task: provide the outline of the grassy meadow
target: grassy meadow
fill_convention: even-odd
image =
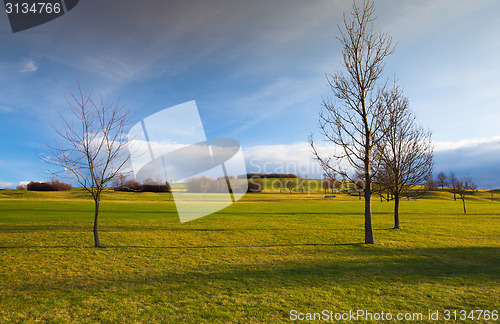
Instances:
[[[393,230],[392,203],[373,199],[373,220],[376,245],[363,245],[363,201],[354,196],[340,195],[332,199],[324,199],[320,193],[311,194],[270,192],[246,195],[242,200],[215,214],[183,224],[179,222],[170,194],[108,192],[101,205],[100,236],[104,249],[92,248],[93,203],[80,189],[67,192],[35,192],[0,190],[0,322],[27,323],[43,322],[56,323],[263,323],[290,322],[290,310],[304,313],[328,310],[335,312],[363,309],[373,312],[407,313],[452,310],[500,310],[500,193],[477,192],[467,203],[468,214],[463,214],[461,202],[454,201],[451,194],[439,191],[420,199],[401,202],[401,230]],[[492,322],[481,319],[468,322]]]

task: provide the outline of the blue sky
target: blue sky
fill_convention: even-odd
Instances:
[[[341,49],[337,40],[337,24],[342,23],[342,11],[350,11],[351,1],[311,0],[272,0],[242,1],[228,0],[172,1],[86,0],[62,17],[35,28],[12,34],[6,14],[0,14],[0,187],[15,187],[20,181],[47,180],[44,172],[48,167],[35,155],[55,138],[49,122],[57,123],[57,112],[67,110],[66,98],[70,90],[76,90],[78,79],[86,92],[93,89],[108,101],[118,101],[131,111],[131,120],[138,120],[162,109],[196,99],[207,137],[234,137],[242,143],[250,171],[255,171],[267,161],[278,167],[288,161],[309,164],[310,155],[305,143],[310,132],[315,132],[322,96],[330,96],[324,73],[333,73],[340,68]],[[500,188],[500,131],[499,127],[500,71],[500,1],[392,1],[376,0],[376,28],[389,33],[398,44],[394,55],[387,60],[386,72],[389,77],[395,73],[422,125],[431,129],[436,146],[436,171],[454,171],[458,174],[470,174],[481,188]]]

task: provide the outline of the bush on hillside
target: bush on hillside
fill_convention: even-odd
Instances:
[[[32,181],[26,186],[26,190],[33,191],[68,191],[72,188],[71,184],[64,183],[56,179],[52,179],[51,182],[36,182]],[[22,186],[18,186],[18,188],[20,187]],[[23,189],[18,189],[21,190]]]

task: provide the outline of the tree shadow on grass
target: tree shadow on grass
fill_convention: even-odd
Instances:
[[[235,245],[176,247],[111,246],[107,248],[123,251],[124,260],[131,260],[120,264],[119,268],[114,270],[114,276],[105,272],[92,274],[92,278],[81,277],[81,274],[74,277],[56,277],[42,283],[19,283],[18,289],[34,290],[59,289],[66,287],[70,289],[96,289],[95,276],[107,287],[151,286],[169,287],[173,285],[194,285],[203,289],[205,284],[216,284],[221,287],[244,287],[251,283],[252,289],[266,291],[288,287],[324,288],[341,283],[347,285],[374,282],[384,285],[390,289],[396,284],[418,284],[425,283],[456,286],[489,287],[493,289],[500,284],[500,247],[399,248],[361,248],[362,244],[341,243],[339,244],[278,244],[241,246]],[[134,259],[128,259],[128,250],[135,256],[140,249],[151,249],[151,253],[145,254]],[[268,254],[272,248],[278,248],[272,252],[279,253],[280,258],[272,257],[277,254]],[[215,253],[214,249],[232,249],[223,253]],[[312,247],[305,251],[299,247]],[[174,249],[179,249],[178,253],[172,255]],[[352,247],[339,249],[340,245]]]
[[[238,280],[245,282],[250,281],[264,289],[280,288],[284,286],[303,285],[309,287],[321,287],[325,285],[330,285],[334,282],[357,280],[375,281],[391,285],[396,283],[417,284],[424,282],[435,283],[442,283],[447,282],[453,285],[460,285],[467,281],[491,286],[500,284],[500,247],[463,247],[441,248],[393,249],[357,249],[362,244],[348,244],[354,249],[340,250],[334,247],[345,244],[331,244],[332,249],[329,258],[321,257],[315,260],[307,258],[290,261],[274,261],[266,264],[264,259],[259,259],[253,264],[239,264],[233,263],[222,269],[215,261],[213,270],[210,265],[203,269],[203,274],[198,270],[184,272],[180,271],[160,273],[144,276],[132,277],[128,279],[135,282],[148,282],[152,280],[161,283],[167,284],[173,280],[189,282],[200,279],[200,274],[205,280],[224,282]],[[267,247],[282,247],[287,245],[270,245]],[[288,246],[292,248],[302,246],[293,244]],[[325,247],[329,244],[318,244],[317,246]],[[300,254],[300,250],[289,251]]]

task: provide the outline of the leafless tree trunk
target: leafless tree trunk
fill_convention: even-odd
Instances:
[[[325,196],[328,192],[328,189],[330,189],[330,179],[324,178],[322,181],[322,187],[324,191]]]
[[[465,204],[466,197],[468,193],[468,190],[474,190],[478,187],[472,182],[472,178],[469,176],[465,176],[458,180],[456,180],[456,190],[459,196],[462,201],[463,205],[464,214],[466,214],[466,202]]]
[[[402,95],[402,91],[395,87],[393,95],[396,98],[389,103],[390,116],[387,121],[384,140],[379,142],[376,155],[380,158],[381,169],[377,180],[385,185],[387,189],[394,197],[395,206],[394,211],[394,229],[399,229],[399,204],[401,196],[411,188],[418,185],[424,185],[426,180],[432,176],[433,164],[433,147],[431,139],[431,133],[418,126],[415,121],[415,117],[410,109],[408,99]]]
[[[492,198],[490,198],[493,202],[494,198],[494,196],[493,187],[490,186],[489,189],[490,197]]]
[[[444,185],[445,187],[448,183],[447,177],[445,173],[441,171],[437,176],[437,178],[438,182],[442,189],[443,191],[444,189]]]
[[[296,186],[294,182],[296,182],[292,179],[289,179],[288,181],[287,179],[285,185],[287,189],[288,189],[290,194],[292,194],[292,192],[295,187]]]
[[[58,136],[58,141],[53,145],[48,145],[48,156],[41,156],[42,160],[64,169],[53,173],[72,178],[91,194],[95,204],[94,223],[93,230],[95,247],[101,247],[98,233],[99,213],[102,192],[109,183],[119,178],[124,167],[129,158],[127,147],[128,144],[124,134],[124,129],[127,125],[128,112],[124,111],[118,104],[105,104],[101,96],[99,102],[95,102],[92,98],[92,93],[84,95],[79,83],[77,95],[71,93],[68,102],[72,116],[71,120],[59,114],[63,123],[61,127],[52,126]]]
[[[450,172],[450,177],[449,175],[450,181],[450,185],[451,183],[453,193],[454,195],[454,201],[456,201],[456,187],[457,179],[454,173],[455,172]]]
[[[99,212],[100,202],[100,198],[96,199],[95,200],[95,208],[94,223],[93,230],[95,247],[101,247],[98,232],[98,222]]]
[[[332,173],[339,174],[350,179],[347,168],[340,161],[347,161],[352,168],[363,175],[364,184],[365,212],[365,243],[374,244],[371,211],[372,180],[377,167],[373,162],[373,149],[383,137],[383,124],[388,115],[388,110],[382,99],[387,83],[378,84],[385,66],[384,59],[394,52],[391,37],[385,34],[373,31],[373,22],[374,4],[368,0],[360,7],[353,3],[352,19],[348,21],[344,15],[344,28],[339,27],[341,36],[339,39],[343,47],[343,65],[347,74],[339,71],[332,75],[327,75],[327,79],[338,104],[331,100],[324,99],[323,104],[323,109],[319,119],[319,128],[322,135],[338,149],[332,157],[324,157],[318,152],[311,136],[310,142],[314,155],[321,165],[328,177],[333,178]]]

